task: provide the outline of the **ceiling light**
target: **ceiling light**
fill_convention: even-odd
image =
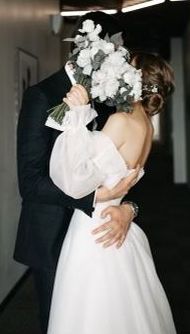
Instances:
[[[132,11],[144,8],[151,6],[160,4],[165,2],[165,0],[150,0],[152,1],[148,1],[138,4],[132,5],[122,9],[122,11],[123,13]]]
[[[81,16],[90,12],[92,12],[92,10],[88,10],[86,11],[63,11],[60,13],[62,17],[63,16]],[[100,10],[102,9],[98,10],[101,11],[107,14],[113,14],[117,13],[117,10],[116,9]]]

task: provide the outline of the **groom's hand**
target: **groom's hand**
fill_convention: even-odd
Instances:
[[[115,206],[111,206],[102,211],[101,216],[103,218],[109,217],[109,221],[103,224],[97,228],[92,231],[92,234],[96,235],[100,233],[102,234],[100,235],[102,236],[97,239],[96,240],[97,243],[103,243],[103,247],[107,247],[111,246],[115,244],[116,248],[120,248],[125,240],[128,231],[131,223],[134,217],[134,213],[132,209],[130,204],[123,204],[125,205]]]

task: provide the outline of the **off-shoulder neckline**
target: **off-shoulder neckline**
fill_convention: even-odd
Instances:
[[[118,157],[123,165],[127,171],[131,172],[135,171],[135,168],[130,168],[119,151],[118,150],[115,144],[107,134],[106,134],[102,131],[94,130],[97,132],[101,133],[101,135],[105,137],[107,140],[112,146],[117,153]],[[142,167],[141,166],[140,171],[144,173],[145,171],[144,167]]]

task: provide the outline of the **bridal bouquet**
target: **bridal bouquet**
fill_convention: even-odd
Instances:
[[[104,39],[100,39],[99,35],[103,28],[98,23],[96,26],[92,20],[87,20],[83,22],[82,29],[78,29],[81,34],[76,35],[75,39],[67,39],[65,40],[74,42],[75,47],[70,55],[69,62],[67,63],[72,71],[73,81],[84,86],[87,90],[90,99],[100,103],[104,103],[107,105],[120,107],[127,112],[130,111],[132,103],[137,101],[141,98],[142,86],[142,75],[141,70],[138,70],[129,63],[130,59],[129,51],[123,46],[122,33],[118,33],[110,37],[107,34]],[[63,103],[51,109],[50,117],[59,124],[62,124],[65,113],[69,108],[63,101]]]

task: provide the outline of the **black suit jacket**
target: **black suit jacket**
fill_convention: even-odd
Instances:
[[[62,243],[75,207],[91,215],[92,211],[93,193],[80,200],[75,200],[65,194],[55,186],[49,177],[49,161],[52,148],[55,141],[60,132],[44,126],[48,115],[47,111],[52,107],[62,102],[62,99],[70,89],[71,86],[70,81],[64,69],[61,70],[34,86],[28,89],[24,95],[18,126],[17,139],[18,174],[19,188],[22,199],[22,207],[19,224],[15,249],[14,258],[20,262],[35,268],[52,268],[56,266]],[[96,108],[99,114],[97,119],[98,127],[102,127],[111,111],[108,107],[97,105]]]

